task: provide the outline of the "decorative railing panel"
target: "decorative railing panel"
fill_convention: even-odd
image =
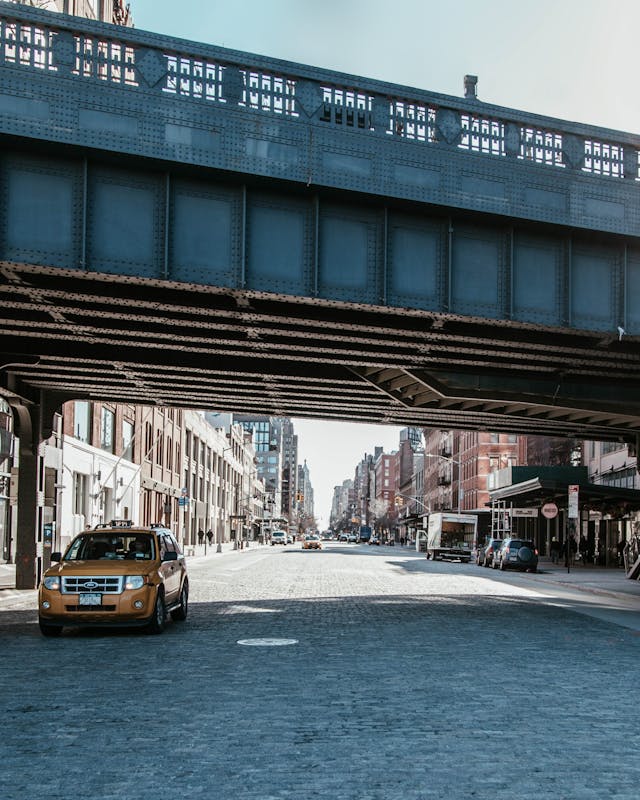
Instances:
[[[560,222],[559,209],[578,209],[578,204],[563,200],[558,192],[572,193],[577,178],[601,182],[601,186],[638,185],[640,140],[635,136],[542,117],[471,100],[440,95],[255,56],[0,2],[0,66],[54,80],[76,81],[83,110],[95,100],[96,114],[91,118],[84,110],[79,117],[96,144],[102,122],[112,132],[126,132],[111,145],[118,150],[128,131],[169,131],[165,140],[155,141],[133,136],[132,152],[166,157],[167,153],[147,151],[181,144],[181,158],[193,146],[195,161],[209,151],[212,167],[242,169],[237,154],[243,151],[255,158],[248,170],[261,163],[261,174],[289,169],[289,178],[322,181],[321,171],[304,162],[301,148],[313,139],[314,147],[334,154],[319,162],[332,167],[327,182],[334,187],[342,170],[345,187],[375,192],[374,179],[401,196],[443,203],[456,202],[451,186],[441,177],[456,158],[473,159],[473,163],[455,162],[473,179],[464,179],[465,205],[477,192],[479,208],[488,209],[488,202],[505,211],[504,199],[519,196],[505,187],[530,178],[531,169],[540,169],[540,179],[524,191],[524,205],[510,212]],[[13,88],[0,102],[0,113],[23,117],[21,132],[30,121],[43,130],[49,101],[30,91],[20,97]],[[122,90],[122,113],[130,115],[137,106],[140,124],[121,124],[107,115],[98,95],[99,86]],[[602,189],[589,202],[591,226],[594,208],[611,217],[602,224],[622,231],[630,216],[615,209],[615,203],[631,204],[625,199],[605,199]],[[224,164],[219,131],[224,130],[227,142],[237,137],[233,166]],[[233,112],[233,126],[203,119],[202,101],[216,114]],[[257,115],[289,124],[265,127],[257,139],[249,129]],[[62,138],[73,115],[68,109],[64,125],[51,123],[51,129]],[[147,125],[147,98],[151,113],[162,116],[157,126]],[[106,107],[116,117],[120,109],[112,94]],[[158,97],[176,104],[173,110],[156,102]],[[303,127],[317,130],[310,140]],[[141,95],[133,103],[126,92]],[[567,224],[579,224],[579,220],[566,218]],[[304,157],[314,158],[312,148]]]

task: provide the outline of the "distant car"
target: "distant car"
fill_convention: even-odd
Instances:
[[[523,571],[537,572],[538,562],[538,552],[533,541],[516,538],[508,538],[503,541],[501,546],[494,554],[492,565],[494,569],[517,569]]]
[[[368,543],[370,545],[380,545],[380,540],[378,536],[374,535],[372,535],[369,540]]]
[[[293,544],[295,540],[293,535],[291,534],[287,534],[287,538],[286,536],[287,542],[285,543],[289,544]]]
[[[315,535],[308,535],[304,537],[303,545],[303,549],[315,549],[319,550],[322,549],[322,544],[319,536]]]
[[[476,562],[478,566],[491,567],[494,557],[495,552],[500,548],[503,540],[496,538],[490,538],[485,545],[479,547],[476,556]]]
[[[343,542],[347,542],[348,540],[348,534],[346,533],[341,533],[339,536],[339,541]]]
[[[271,545],[281,544],[286,546],[287,542],[287,534],[283,531],[273,531],[271,535]]]
[[[347,536],[347,541],[351,543],[357,543],[358,539],[358,538],[357,534],[353,533],[349,533]]]

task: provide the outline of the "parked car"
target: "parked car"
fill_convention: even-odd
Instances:
[[[378,536],[374,535],[372,535],[369,540],[368,543],[370,545],[380,545],[380,540]]]
[[[536,572],[538,565],[538,552],[533,541],[516,538],[507,538],[502,543],[499,549],[495,552],[492,564],[493,568],[498,568],[502,570],[511,569],[518,569],[522,571],[527,571]]]
[[[321,541],[319,536],[315,535],[306,535],[303,542],[303,549],[315,549],[319,550],[322,549]]]
[[[481,545],[478,549],[476,555],[476,562],[478,566],[491,567],[493,562],[495,552],[500,548],[503,540],[498,538],[490,538],[484,546]]]
[[[358,537],[356,533],[349,533],[347,536],[347,541],[351,543],[357,543],[358,541]]]
[[[271,532],[271,545],[281,544],[287,546],[287,535],[285,531],[276,530]]]
[[[129,521],[115,522],[79,534],[72,540],[64,554],[57,552],[51,554],[52,565],[44,572],[38,595],[39,627],[44,636],[58,636],[65,626],[144,626],[150,633],[161,633],[165,628],[167,613],[177,622],[187,618],[189,586],[185,558],[171,530],[158,526],[145,527],[133,526]]]

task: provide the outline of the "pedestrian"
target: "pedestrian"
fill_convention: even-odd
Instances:
[[[206,533],[207,540],[209,544],[209,546],[211,546],[213,542],[213,533],[211,529],[209,528]]]
[[[198,542],[201,546],[203,543],[205,534],[202,528],[201,527],[198,531]]]
[[[617,554],[618,566],[624,566],[624,556],[626,544],[626,540],[627,539],[623,538],[618,541],[616,546]]]
[[[551,541],[550,546],[550,552],[552,563],[558,564],[559,560],[560,550],[560,544],[558,538],[554,536]]]

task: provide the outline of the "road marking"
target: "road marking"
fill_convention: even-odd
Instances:
[[[283,646],[297,644],[299,640],[295,639],[286,639],[264,638],[256,638],[254,639],[246,639],[238,640],[237,644],[247,646]]]

